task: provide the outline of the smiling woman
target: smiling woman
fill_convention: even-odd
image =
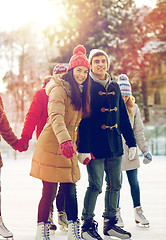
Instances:
[[[62,5],[60,0],[53,1],[45,0],[28,0],[30,1],[24,0],[5,0],[0,5],[1,10],[0,19],[0,30],[8,30],[17,29],[23,25],[23,24],[30,23],[31,21],[32,25],[34,22],[38,24],[40,29],[42,29],[51,24],[56,22],[57,25],[58,18],[64,14],[64,8]]]

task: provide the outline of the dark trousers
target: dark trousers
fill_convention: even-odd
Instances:
[[[128,180],[130,187],[131,194],[133,203],[133,207],[141,206],[140,199],[140,190],[138,178],[138,169],[134,169],[132,170],[127,170],[126,172]],[[118,203],[117,207],[119,207],[120,197],[120,193],[119,191],[118,199]],[[121,181],[122,183],[123,176],[121,173]]]
[[[60,182],[58,192],[56,198],[56,207],[58,212],[66,210],[65,209],[64,194],[62,189],[62,185]]]
[[[47,222],[48,220],[50,210],[53,204],[54,199],[55,199],[57,191],[58,183],[54,183],[48,182],[43,181],[43,188],[41,200],[40,199],[38,210],[38,223],[41,222]],[[65,208],[66,213],[69,221],[71,220],[76,221],[77,219],[78,213],[77,196],[76,191],[76,187],[74,183],[61,183],[61,189],[64,196]]]

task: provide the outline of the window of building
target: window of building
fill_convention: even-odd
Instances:
[[[159,106],[160,102],[160,93],[157,91],[156,90],[154,97],[154,104],[158,104]]]

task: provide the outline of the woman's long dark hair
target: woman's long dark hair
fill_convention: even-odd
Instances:
[[[84,118],[88,116],[90,112],[90,83],[89,72],[87,78],[82,85],[83,85],[83,87],[82,94],[79,88],[79,84],[76,82],[73,76],[73,69],[72,69],[67,72],[62,78],[70,83],[71,87],[71,102],[74,107],[75,110],[80,110],[82,106],[82,117]]]

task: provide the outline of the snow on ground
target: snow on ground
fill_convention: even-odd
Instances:
[[[2,169],[2,214],[5,225],[14,233],[14,240],[35,240],[37,212],[38,204],[41,195],[41,190],[42,186],[41,181],[29,176],[31,162],[32,152],[26,153],[17,153],[15,157],[11,157],[13,154],[3,156],[4,165]],[[166,238],[166,191],[166,156],[154,156],[152,162],[148,165],[141,164],[141,168],[139,170],[139,178],[141,194],[141,200],[144,213],[147,218],[150,222],[150,228],[141,227],[135,224],[134,215],[128,182],[127,181],[126,174],[124,174],[123,187],[121,191],[121,207],[122,217],[125,224],[125,230],[132,232],[132,240],[165,240]],[[86,166],[80,165],[82,177],[80,181],[77,183],[77,187],[79,208],[79,218],[81,215],[84,195],[87,185],[87,179]],[[102,214],[104,207],[104,196],[105,184],[103,184],[103,193],[99,195],[95,211],[95,219],[99,224],[99,233],[103,236],[103,223]],[[55,240],[67,240],[67,233],[62,231],[58,228],[55,234]],[[57,217],[56,208],[55,206],[54,220],[57,225]]]

